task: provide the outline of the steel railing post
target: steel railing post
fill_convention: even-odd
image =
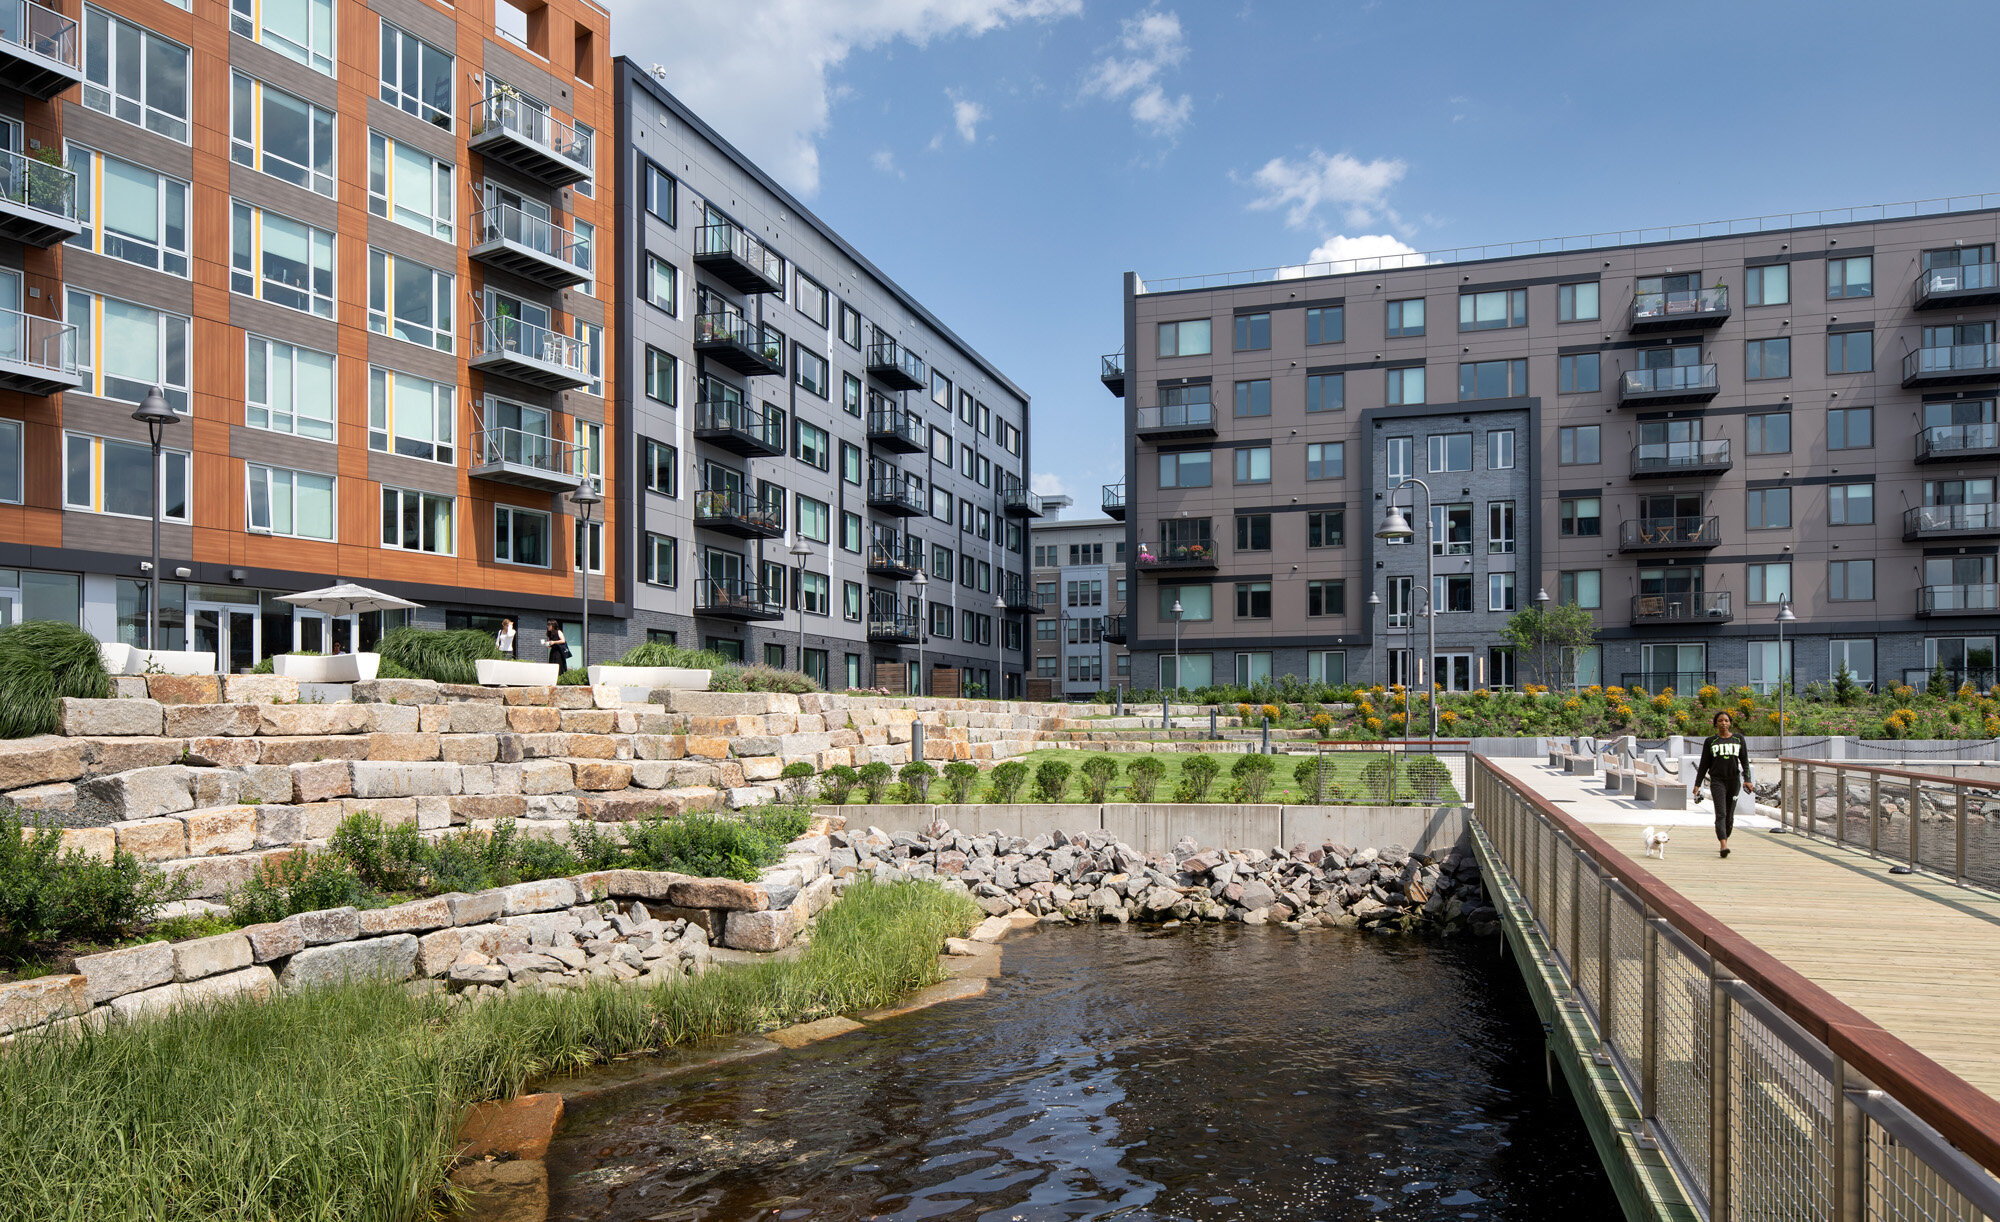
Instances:
[[[1879,857],[1879,841],[1881,814],[1881,785],[1879,776],[1871,774],[1870,779],[1869,838],[1868,849],[1871,857]]]
[[[1812,764],[1805,765],[1806,779],[1804,790],[1804,797],[1808,813],[1809,826],[1816,831],[1817,813],[1817,800],[1816,769]]]
[[[1599,887],[1598,930],[1598,977],[1600,1055],[1609,1055],[1616,1003],[1611,984],[1613,975],[1611,933],[1611,908],[1613,901],[1613,889],[1611,881],[1607,876]]]
[[[1709,1163],[1709,1222],[1729,1222],[1733,1218],[1730,1120],[1733,1110],[1731,1105],[1730,1000],[1723,986],[1730,978],[1727,973],[1711,964],[1708,1021]]]
[[[1569,943],[1567,961],[1573,985],[1580,960],[1581,882],[1583,856],[1581,852],[1572,852],[1569,856],[1572,884],[1569,918]]]
[[[1955,836],[1955,882],[1959,885],[1964,885],[1966,874],[1966,846],[1967,793],[1964,784],[1956,785]]]
[[[1912,780],[1909,785],[1908,817],[1909,821],[1909,863],[1913,870],[1921,869],[1920,852],[1921,811],[1923,802],[1923,790],[1921,781]]]
[[[1849,1070],[1844,1060],[1835,1057],[1830,1084],[1832,1140],[1831,1190],[1828,1195],[1833,1207],[1832,1222],[1864,1222],[1864,1175],[1866,1164],[1866,1120],[1849,1094]]]
[[[1642,904],[1640,908],[1643,952],[1640,1069],[1640,1115],[1650,1124],[1658,1115],[1658,968],[1659,934],[1653,919]]]

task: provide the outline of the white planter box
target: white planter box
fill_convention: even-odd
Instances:
[[[709,691],[712,672],[702,669],[667,667],[635,667],[611,665],[598,665],[588,668],[591,685],[610,685],[618,688],[622,700],[629,703],[645,703],[650,701],[653,692],[663,688],[675,690],[696,691]]]
[[[217,674],[216,655],[212,652],[176,651],[149,651],[121,643],[100,643],[100,652],[107,670],[112,675],[142,675],[150,673],[177,675]]]
[[[275,655],[272,660],[274,673],[310,683],[348,683],[376,679],[380,663],[380,655],[375,653],[355,653],[329,656]]]
[[[559,676],[558,667],[552,663],[539,663],[500,659],[477,659],[476,664],[477,681],[484,686],[556,686]]]

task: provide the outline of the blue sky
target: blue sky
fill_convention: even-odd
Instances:
[[[2000,190],[1990,65],[2000,6],[1987,4],[1699,3],[1505,4],[1042,0],[613,0],[616,49],[667,69],[668,84],[1032,395],[1035,486],[1095,506],[1099,485],[1123,478],[1120,404],[1097,383],[1097,357],[1121,344],[1121,273],[1155,277],[1299,263],[1319,253],[1421,250]]]

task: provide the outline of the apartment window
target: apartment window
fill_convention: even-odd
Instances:
[[[333,75],[333,21],[332,0],[231,0],[231,31],[329,76]]]
[[[1211,486],[1211,454],[1207,451],[1167,453],[1159,454],[1159,486],[1163,488]]]
[[[1558,601],[1565,605],[1574,605],[1587,609],[1598,609],[1602,607],[1600,570],[1579,570],[1559,572],[1558,591]]]
[[[248,492],[247,504],[248,530],[282,536],[331,541],[335,538],[334,476],[252,464],[246,464]]]
[[[22,439],[22,421],[0,418],[0,503],[22,504],[24,477]]]
[[[1488,575],[1489,585],[1489,611],[1500,612],[1513,612],[1516,608],[1516,578],[1514,573],[1493,573]]]
[[[954,636],[954,609],[950,604],[928,603],[930,621],[929,630],[931,637],[949,640]]]
[[[449,464],[454,462],[455,388],[406,373],[375,367],[370,369],[370,420],[369,445],[372,450]]]
[[[831,578],[826,574],[801,571],[800,577],[800,609],[803,613],[824,616],[830,614]]]
[[[1525,289],[1460,294],[1459,327],[1460,332],[1523,327],[1527,325],[1527,293]]]
[[[675,538],[646,531],[645,538],[643,580],[650,584],[671,588],[678,587],[678,543]]]
[[[1343,686],[1347,681],[1347,655],[1345,650],[1309,650],[1307,654],[1308,662],[1308,681]],[[1120,656],[1121,665],[1129,659],[1125,656]]]
[[[66,509],[150,520],[153,515],[148,505],[152,489],[152,453],[150,445],[69,433],[65,434],[64,504]],[[189,495],[191,455],[184,450],[162,450],[159,516],[166,520],[183,523],[190,521]]]
[[[678,391],[678,370],[676,357],[649,344],[645,346],[644,385],[646,396],[665,405],[672,406],[677,405]]]
[[[991,541],[991,512],[983,508],[976,511],[978,523],[976,532],[979,539],[983,541]]]
[[[1870,559],[1831,562],[1829,566],[1829,596],[1832,601],[1872,601],[1874,597],[1874,561]]]
[[[1567,426],[1559,429],[1559,465],[1588,465],[1601,463],[1601,426],[1592,425],[1588,426]]]
[[[1268,312],[1235,316],[1235,351],[1267,350],[1271,347],[1270,332],[1271,316]]]
[[[1827,298],[1832,299],[1872,297],[1872,256],[1856,256],[1827,260]]]
[[[1489,503],[1489,521],[1488,554],[1512,554],[1515,550],[1515,504],[1511,501],[1495,501]]]
[[[1830,642],[1830,673],[1837,677],[1842,670],[1846,670],[1855,682],[1871,687],[1875,681],[1875,642],[1871,639],[1835,639]]]
[[[1601,498],[1563,498],[1559,505],[1559,532],[1561,537],[1601,537]]]
[[[602,426],[598,423],[572,418],[572,441],[576,449],[576,474],[590,477],[598,482],[598,489],[602,491]]]
[[[253,334],[246,335],[246,426],[321,440],[334,439],[334,356]]]
[[[644,206],[647,211],[670,227],[677,226],[676,180],[657,164],[647,159],[643,164],[643,194]]]
[[[1239,448],[1235,450],[1235,483],[1240,484],[1269,483],[1271,476],[1270,458],[1272,450],[1267,446]]]
[[[960,445],[960,474],[969,479],[975,477],[976,467],[975,452],[970,445]]]
[[[119,260],[186,278],[189,274],[188,225],[189,184],[135,164],[77,145],[70,145],[68,160],[76,175],[76,208],[83,230],[69,243]]]
[[[450,241],[453,236],[454,198],[452,165],[414,147],[372,130],[369,134],[369,210],[373,215],[387,217],[406,227]]]
[[[232,202],[232,292],[324,318],[333,317],[333,233],[239,202]]]
[[[418,262],[370,248],[369,326],[372,331],[445,352],[454,351],[455,342],[452,308],[453,276]]]
[[[65,320],[76,327],[77,360],[84,375],[81,392],[137,405],[155,385],[162,387],[171,407],[182,414],[189,411],[189,340],[191,323],[188,318],[69,287],[66,291]]]
[[[642,287],[647,302],[671,316],[678,314],[678,270],[676,266],[661,259],[649,252],[646,256],[646,272]]]
[[[1515,397],[1527,394],[1527,361],[1522,359],[1460,363],[1460,400]]]
[[[1159,619],[1164,624],[1171,624],[1176,618],[1174,611],[1176,604],[1181,608],[1178,618],[1182,623],[1211,621],[1213,617],[1213,587],[1209,585],[1161,585],[1159,589]]]
[[[494,554],[495,562],[545,568],[550,566],[549,536],[550,518],[549,513],[502,505],[495,505]]]
[[[830,391],[828,362],[824,357],[795,343],[794,347],[796,372],[795,377],[797,385],[808,393],[823,399],[828,398]]]
[[[1271,582],[1250,582],[1235,584],[1236,610],[1236,619],[1271,619]]]
[[[1344,508],[1333,510],[1309,512],[1307,516],[1307,544],[1308,548],[1344,547]]]
[[[1766,489],[1749,489],[1746,495],[1746,526],[1750,529],[1789,529],[1792,523],[1791,488],[1770,488]]]
[[[1388,405],[1422,405],[1425,400],[1425,371],[1421,366],[1401,369],[1391,369],[1387,371],[1386,384],[1386,396]]]
[[[384,102],[448,131],[452,127],[453,104],[452,94],[453,56],[384,21],[381,28],[380,53],[381,98]]]
[[[1236,551],[1241,552],[1262,552],[1271,550],[1271,514],[1240,514],[1235,517],[1236,539]],[[1093,563],[1102,563],[1101,549]],[[1073,555],[1071,563],[1076,563]]]
[[[233,161],[330,198],[334,193],[334,120],[333,113],[240,72],[232,73],[231,147]]]
[[[1269,417],[1271,410],[1271,382],[1267,379],[1235,382],[1235,415],[1240,418],[1247,417]]]
[[[1511,430],[1496,430],[1487,432],[1488,470],[1514,469],[1515,464],[1515,432]]]
[[[1345,580],[1315,580],[1307,582],[1307,616],[1345,616]]]
[[[671,498],[678,498],[678,448],[670,444],[648,439],[645,443],[645,477],[648,488],[652,491]]]
[[[827,430],[799,419],[797,425],[796,456],[800,461],[821,471],[829,471],[831,462],[831,442]]]
[[[455,554],[454,533],[454,497],[432,493],[394,488],[384,485],[382,489],[382,546],[386,548],[449,556]]]
[[[976,426],[977,418],[976,401],[970,392],[961,390],[958,402],[958,418],[963,423]]]
[[[1429,469],[1431,473],[1468,472],[1472,470],[1472,433],[1453,433],[1449,434],[1433,434],[1428,438],[1429,456]]]
[[[1344,307],[1340,306],[1308,308],[1306,312],[1306,341],[1307,345],[1340,343],[1344,341]]]
[[[1211,354],[1211,320],[1207,319],[1189,320],[1158,324],[1158,356],[1163,358]]]
[[[858,486],[862,483],[863,458],[861,449],[852,443],[843,441],[840,445],[842,478],[844,482]]]
[[[1585,353],[1559,357],[1559,393],[1589,393],[1601,390],[1601,361],[1599,353]]]
[[[1834,525],[1863,525],[1875,523],[1873,487],[1869,482],[1830,486],[1828,492],[1829,524]]]
[[[1440,613],[1470,613],[1474,610],[1473,579],[1470,574],[1455,574],[1435,576],[1433,584],[1433,596],[1434,604]]]
[[[1779,338],[1746,341],[1746,358],[1745,377],[1749,380],[1763,380],[1787,378],[1791,375],[1790,340],[1787,336]]]
[[[843,619],[857,623],[862,619],[863,603],[863,588],[858,582],[843,582]]]
[[[960,499],[958,503],[959,507],[959,517],[962,533],[971,534],[974,527],[974,516],[973,509],[970,500]],[[932,516],[937,517],[938,513],[936,494],[943,490],[933,489],[933,507]],[[939,520],[950,521],[947,515]],[[950,499],[947,493],[945,499]]]
[[[1873,370],[1872,353],[1873,330],[1849,331],[1827,335],[1827,370],[1828,374],[1869,372]]]
[[[1791,566],[1789,562],[1747,565],[1747,602],[1754,604],[1774,604],[1791,600]]]
[[[841,515],[841,549],[858,555],[862,551],[863,531],[863,521],[860,515],[852,512],[843,511]]]
[[[1432,553],[1437,556],[1467,556],[1473,552],[1473,506],[1469,503],[1456,503],[1430,506]]]
[[[861,315],[843,301],[838,308],[838,333],[842,341],[858,352],[862,345],[862,324]]]
[[[1319,480],[1344,478],[1344,443],[1311,443],[1306,446],[1306,479]]]
[[[95,7],[85,5],[83,27],[84,106],[183,143],[189,140],[189,48]]]
[[[1423,336],[1425,332],[1425,302],[1423,298],[1390,301],[1386,305],[1386,333],[1389,338]]]
[[[931,548],[931,576],[949,583],[953,579],[953,554],[951,549],[934,543]]]
[[[603,522],[574,521],[574,533],[572,559],[572,571],[599,574],[603,573]]]
[[[825,327],[829,320],[829,294],[825,288],[800,270],[795,275],[796,284],[795,307],[800,313],[815,321],[820,327]]]
[[[1594,282],[1558,285],[1558,319],[1563,322],[1595,320],[1600,318],[1600,285]]]
[[[1344,374],[1309,375],[1306,380],[1306,412],[1338,411],[1344,410]]]
[[[1408,437],[1392,437],[1387,440],[1385,448],[1385,465],[1388,483],[1391,487],[1412,476],[1413,439]]]
[[[863,401],[862,384],[859,378],[852,374],[843,373],[843,410],[852,417],[859,419],[863,414]]]
[[[1789,266],[1784,264],[1751,267],[1746,269],[1746,303],[1751,306],[1789,304]]]
[[[573,335],[580,345],[590,379],[589,383],[582,392],[600,398],[604,394],[603,367],[605,356],[602,326],[573,317]]]
[[[1789,453],[1791,449],[1791,416],[1789,412],[1749,414],[1746,418],[1746,447],[1749,454],[1766,454]]]
[[[951,380],[934,369],[931,374],[931,399],[934,404],[949,412],[952,402],[952,385]]]
[[[1829,450],[1873,448],[1872,407],[1829,409],[1827,416],[1827,446]]]

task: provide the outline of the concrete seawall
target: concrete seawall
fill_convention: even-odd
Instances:
[[[1204,804],[1101,804],[1067,803],[998,805],[903,804],[821,806],[816,814],[844,816],[852,828],[878,827],[886,832],[918,834],[934,821],[1027,839],[1057,830],[1078,834],[1104,830],[1143,852],[1168,852],[1183,835],[1202,845],[1224,847],[1287,847],[1297,844],[1333,843],[1379,847],[1398,845],[1414,853],[1437,854],[1467,842],[1467,806],[1403,807]]]

